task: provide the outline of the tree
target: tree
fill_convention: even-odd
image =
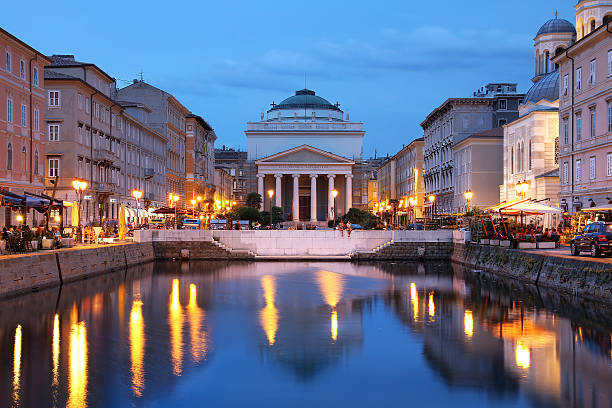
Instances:
[[[376,227],[377,221],[377,217],[367,211],[362,210],[357,208],[350,208],[349,210],[342,218],[345,223],[349,221],[353,224],[357,224],[361,225],[365,229],[372,229]]]
[[[285,220],[284,219],[282,209],[279,207],[274,206],[273,208],[272,206],[272,223],[275,224],[280,223]],[[266,211],[264,211],[260,213],[260,223],[264,226],[268,226],[270,223],[270,212]]]
[[[249,207],[257,209],[261,209],[262,200],[262,196],[256,192],[252,192],[247,195],[246,202],[247,207]]]
[[[232,218],[239,220],[249,220],[249,228],[252,228],[252,223],[258,221],[260,218],[260,212],[256,208],[248,207],[237,207],[231,211],[232,215]]]

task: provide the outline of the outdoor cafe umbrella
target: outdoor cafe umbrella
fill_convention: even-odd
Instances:
[[[125,207],[123,203],[120,208],[119,217],[119,229],[118,233],[119,237],[120,240],[124,240],[126,235],[126,220]]]
[[[79,225],[79,210],[78,206],[74,205],[72,206],[71,217],[71,225],[74,227],[78,227]]]

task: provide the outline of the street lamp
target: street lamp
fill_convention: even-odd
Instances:
[[[470,200],[471,200],[473,196],[473,192],[471,190],[467,190],[464,194],[465,197],[467,201],[467,212],[468,214],[470,210],[469,208]]]
[[[174,215],[175,215],[174,219],[175,227],[177,226],[177,222],[176,220],[177,216],[177,212],[176,203],[180,198],[180,196],[172,194],[170,194],[170,198],[171,202],[174,207]]]
[[[431,204],[431,209],[430,207],[431,215],[431,220],[433,220],[434,212],[434,208],[436,197],[436,196],[432,194],[428,196],[428,199]]]
[[[338,195],[338,190],[335,189],[331,191],[333,198],[333,216],[334,224],[335,226],[336,214],[336,199]]]
[[[136,226],[140,225],[139,224],[139,201],[143,194],[142,191],[138,190],[133,190],[132,192],[132,196],[135,198],[136,202],[137,211],[136,214]]]
[[[196,199],[191,199],[190,202],[192,205],[192,215],[195,219],[195,208],[197,201]]]
[[[81,196],[83,191],[86,190],[87,186],[87,182],[82,180],[77,179],[73,180],[72,185],[75,190],[77,195],[78,217],[78,221],[79,227],[81,224]]]
[[[270,229],[272,229],[272,199],[275,193],[273,189],[266,190],[270,200]]]
[[[517,193],[520,197],[522,199],[524,199],[524,197],[529,187],[529,183],[528,183],[525,181],[524,181],[516,184],[515,188]]]

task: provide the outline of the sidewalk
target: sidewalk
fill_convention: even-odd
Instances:
[[[569,246],[561,245],[561,248],[549,249],[526,249],[520,250],[524,252],[536,254],[547,256],[551,256],[568,259],[582,259],[586,260],[600,263],[605,264],[612,264],[612,257],[599,257],[597,258],[591,257],[588,251],[584,251],[578,256],[573,256],[570,254],[570,250]]]

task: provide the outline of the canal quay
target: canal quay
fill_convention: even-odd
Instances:
[[[612,308],[609,293],[609,264],[605,259],[567,258],[553,249],[549,254],[472,244],[463,231],[357,231],[349,238],[334,231],[137,231],[135,242],[81,247],[0,257],[0,271],[5,279],[9,264],[14,278],[16,264],[34,256],[51,257],[37,265],[48,273],[46,284],[5,294],[0,303],[0,405],[20,407],[59,406],[83,407],[134,406],[192,406],[204,403],[213,406],[371,406],[412,401],[433,406],[479,405],[525,407],[608,406],[612,400]],[[302,242],[303,250],[293,250],[294,239]],[[18,268],[23,277],[36,269]]]

